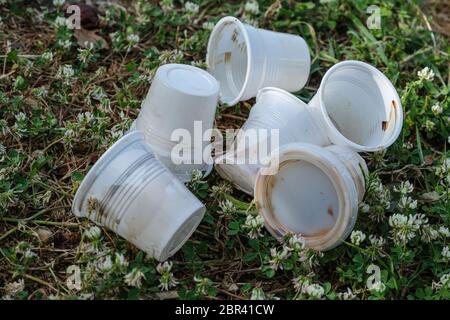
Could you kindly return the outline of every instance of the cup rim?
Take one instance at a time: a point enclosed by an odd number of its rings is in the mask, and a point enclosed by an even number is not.
[[[84,217],[85,215],[79,209],[85,197],[89,191],[91,187],[99,176],[97,171],[103,166],[109,162],[119,154],[120,152],[131,144],[139,140],[144,140],[144,136],[141,132],[137,131],[131,131],[123,136],[105,151],[89,170],[85,177],[83,179],[76,193],[72,202],[72,207],[71,209],[74,214],[79,217]]]
[[[307,103],[303,101],[299,98],[293,94],[283,89],[275,87],[272,87],[268,86],[270,87],[265,87],[258,90],[256,97],[256,102],[258,102],[258,100],[262,99],[262,95],[267,92],[273,91],[279,93],[283,95],[287,98],[291,100],[295,103],[298,104],[298,103],[303,104],[303,107],[307,107]]]
[[[241,89],[238,95],[232,99],[225,101],[222,96],[220,89],[219,92],[219,99],[222,103],[226,103],[227,105],[232,106],[238,103],[244,94],[248,86],[249,79],[251,71],[251,67],[252,61],[251,62],[252,51],[250,39],[248,33],[244,24],[240,20],[235,17],[231,16],[226,16],[219,20],[214,27],[210,35],[207,46],[206,62],[208,66],[208,73],[211,69],[212,52],[216,51],[213,47],[213,43],[220,34],[224,25],[228,23],[235,24],[241,32],[244,38],[246,44],[247,60],[247,65],[245,78]]]
[[[201,222],[206,211],[205,206],[199,201],[200,205],[190,213],[189,218],[185,220],[177,227],[176,231],[170,238],[167,242],[165,247],[161,251],[159,254],[158,260],[165,261],[179,251],[193,234],[197,229]],[[181,241],[176,242],[177,238],[175,237],[177,233],[183,230],[185,228],[187,228],[188,232],[184,234],[184,235]]]
[[[329,151],[321,147],[306,143],[291,143],[282,146],[273,152],[279,152],[279,157],[280,165],[284,162],[290,160],[303,160],[313,164],[325,173],[332,182],[336,190],[338,196],[339,210],[337,219],[334,225],[328,230],[317,235],[307,236],[300,235],[304,238],[306,246],[315,250],[321,251],[330,249],[336,246],[346,237],[352,229],[358,213],[357,191],[351,176],[344,164],[333,154]],[[262,175],[260,170],[257,175],[254,187],[254,195],[258,211],[264,219],[266,228],[275,238],[281,238],[287,234],[293,232],[279,221],[271,208],[271,200],[267,199],[271,196],[267,191],[272,176]]]
[[[400,97],[399,97],[397,92],[391,81],[379,70],[370,64],[361,61],[353,60],[346,60],[333,65],[325,74],[318,89],[320,110],[325,121],[332,135],[337,136],[339,141],[353,149],[366,152],[373,152],[386,149],[396,141],[402,129],[403,119],[403,111]],[[373,146],[369,146],[358,144],[344,136],[335,126],[331,120],[326,109],[324,101],[324,89],[327,82],[333,73],[343,67],[347,67],[350,66],[368,72],[377,77],[382,79],[392,93],[395,101],[395,127],[387,141],[381,144]]]

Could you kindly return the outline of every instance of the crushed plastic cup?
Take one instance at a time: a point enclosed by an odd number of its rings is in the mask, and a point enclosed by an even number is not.
[[[144,133],[146,141],[150,144],[158,159],[181,180],[185,182],[190,180],[194,170],[199,170],[209,174],[213,166],[213,161],[204,158],[203,154],[211,138],[210,130],[212,129],[218,100],[219,85],[215,78],[205,71],[194,66],[178,64],[167,64],[158,68],[146,97],[142,104],[141,110],[132,128]],[[179,136],[183,132],[189,135],[190,139]],[[177,145],[180,149],[174,149]]]
[[[299,142],[308,143],[323,146],[331,144],[326,134],[316,122],[310,113],[308,105],[287,91],[269,86],[258,91],[255,104],[251,109],[249,116],[242,128],[243,132],[278,129],[279,137],[277,148],[282,145],[290,143]],[[261,158],[258,154],[258,162],[252,164],[248,161],[250,154],[258,153],[262,143],[267,144],[267,154],[270,154],[272,143],[260,136],[257,137],[257,141],[251,144],[244,140],[247,137],[243,134],[241,137],[237,137],[231,149],[225,154],[215,160],[216,166],[216,170],[221,177],[232,182],[237,188],[251,195],[253,194],[253,189],[256,176],[258,171],[261,167]],[[241,152],[236,152],[241,145],[244,150]]]
[[[403,116],[401,101],[393,85],[385,75],[373,66],[363,62],[350,60],[336,64],[327,71],[322,80],[318,91],[309,103],[312,113],[321,127],[327,134],[332,143],[349,147],[356,151],[372,152],[385,149],[394,143],[402,130]]]
[[[82,182],[75,196],[72,206],[72,212],[79,217],[87,217],[99,225],[107,227],[139,248],[160,261],[164,261],[178,251],[196,229],[204,214],[205,207],[155,156],[149,145],[145,142],[143,133],[135,131],[122,137],[105,152],[90,170]]]
[[[207,49],[206,61],[208,65],[208,71],[220,82],[220,101],[231,106],[241,101],[255,97],[259,89],[270,86],[281,88],[291,92],[295,92],[303,88],[308,80],[311,62],[308,46],[302,37],[295,35],[270,31],[244,24],[234,17],[223,17],[215,26],[210,36]]]
[[[280,239],[289,234],[298,234],[304,239],[306,247],[320,251],[328,250],[340,244],[352,232],[358,213],[358,203],[365,193],[364,177],[367,173],[367,168],[363,159],[356,153],[350,149],[336,146],[324,147],[301,143],[286,144],[275,151],[279,164],[279,171],[273,175],[262,175],[258,173],[255,183],[255,201],[260,214],[264,219],[266,227],[273,236]]]

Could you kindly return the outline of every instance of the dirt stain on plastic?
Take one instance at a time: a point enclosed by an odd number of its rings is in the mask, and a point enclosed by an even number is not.
[[[237,41],[238,34],[236,30],[234,30],[231,38],[232,41],[235,42]]]
[[[333,216],[334,214],[334,212],[332,206],[330,205],[327,210],[328,215]]]
[[[391,105],[391,111],[390,109],[389,117],[388,121],[382,121],[382,130],[385,131],[386,131],[388,127],[390,122],[394,119],[395,121],[395,116],[397,112],[397,106],[395,100],[392,100]]]
[[[231,59],[231,52],[225,52],[224,57],[224,59],[225,63],[229,63]]]

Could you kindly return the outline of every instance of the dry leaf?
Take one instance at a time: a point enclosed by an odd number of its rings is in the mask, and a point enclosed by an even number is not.
[[[440,197],[440,196],[436,191],[432,191],[432,192],[425,193],[420,196],[421,200],[429,202],[434,202],[439,201]]]
[[[156,296],[161,300],[173,299],[177,299],[179,296],[177,291],[168,291],[166,292],[162,292],[156,293]]]
[[[91,31],[82,28],[78,30],[75,30],[75,36],[77,40],[79,46],[83,48],[86,48],[92,44],[93,45],[99,42],[101,50],[102,49],[109,49],[109,46],[107,42],[100,36],[95,33],[95,31]]]
[[[52,236],[52,232],[50,230],[41,228],[36,231],[36,232],[40,241],[45,242]]]

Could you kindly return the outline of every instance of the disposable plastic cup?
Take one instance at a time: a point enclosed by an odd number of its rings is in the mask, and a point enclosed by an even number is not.
[[[134,131],[121,138],[103,154],[87,174],[76,193],[72,206],[73,213],[79,217],[87,217],[99,225],[107,227],[153,257],[160,261],[164,261],[178,251],[196,229],[204,214],[205,208],[201,202],[156,158],[150,147],[145,141],[142,133]]]
[[[219,85],[215,78],[205,71],[194,66],[178,64],[167,64],[158,68],[147,95],[142,104],[141,110],[133,128],[145,134],[146,141],[150,144],[158,159],[183,181],[190,181],[194,169],[209,173],[214,163],[202,156],[211,136],[210,131],[212,129],[218,100]],[[177,145],[182,147],[184,154],[172,152]],[[182,133],[187,133],[189,138],[181,137]]]
[[[242,131],[247,132],[261,130],[268,130],[277,129],[279,138],[277,148],[282,145],[295,142],[300,142],[309,143],[321,146],[328,145],[331,143],[325,133],[316,122],[310,113],[308,105],[293,95],[286,91],[278,88],[267,87],[258,91],[255,104],[251,109],[248,119],[242,127]],[[221,177],[232,182],[237,188],[251,195],[253,194],[253,188],[257,172],[261,167],[261,162],[254,164],[250,164],[249,157],[251,153],[258,153],[263,143],[267,145],[268,154],[270,154],[272,144],[270,140],[258,135],[256,143],[244,145],[246,136],[242,135],[240,139],[236,138],[235,145],[226,154],[216,159],[216,164],[215,168]],[[236,152],[237,147],[241,142],[245,147],[245,152],[240,153]],[[240,162],[237,159],[241,157]]]
[[[362,159],[345,163],[340,159],[353,153],[352,157],[360,157],[349,149],[341,149],[337,147],[329,149],[309,144],[294,143],[285,145],[274,151],[277,155],[279,163],[279,171],[273,175],[262,175],[258,173],[255,183],[255,198],[257,207],[264,220],[268,231],[274,236],[280,239],[289,233],[298,234],[304,238],[306,247],[321,251],[330,249],[338,245],[349,235],[353,228],[358,215],[358,199],[362,199],[365,190],[359,185],[360,181],[364,181],[363,172],[359,164]]]
[[[403,115],[401,101],[394,87],[387,77],[374,67],[364,62],[348,60],[337,64],[328,70],[322,80],[317,93],[309,103],[312,113],[327,134],[332,143],[349,147],[357,151],[371,152],[386,149],[397,139],[402,129]]]
[[[302,37],[295,35],[264,30],[245,24],[233,17],[223,17],[215,26],[209,39],[206,59],[208,66],[208,71],[220,82],[220,101],[231,106],[241,101],[255,97],[259,89],[270,86],[281,88],[291,92],[297,91],[304,87],[309,77],[310,65],[310,56],[308,46]]]

